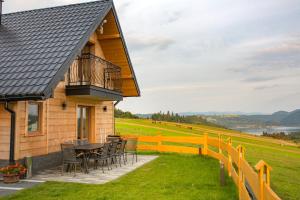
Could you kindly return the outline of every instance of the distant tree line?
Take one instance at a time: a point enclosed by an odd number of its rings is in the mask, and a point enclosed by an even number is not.
[[[300,132],[284,133],[286,132],[272,133],[263,132],[263,136],[270,137],[278,139],[287,140],[291,140],[297,143],[300,143]]]
[[[115,109],[115,113],[114,114],[116,118],[125,118],[136,119],[140,118],[136,115],[135,115],[128,111],[125,111],[125,112],[119,109]]]
[[[167,113],[160,112],[152,114],[152,115],[151,119],[155,121],[164,121],[182,123],[199,124],[210,125],[214,126],[218,126],[218,125],[208,122],[206,119],[200,116],[196,115],[187,116],[183,116],[173,112],[167,111]]]

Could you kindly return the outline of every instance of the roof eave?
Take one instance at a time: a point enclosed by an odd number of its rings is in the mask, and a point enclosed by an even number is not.
[[[121,39],[125,52],[126,56],[133,78],[136,88],[137,92],[137,96],[127,96],[130,97],[140,97],[141,95],[140,89],[138,84],[137,80],[133,67],[128,51],[128,49],[124,37],[120,24],[115,7],[113,1],[112,4],[112,9],[114,16],[115,17],[117,26],[120,33]],[[125,95],[124,97],[126,97]]]
[[[48,99],[44,96],[40,95],[20,95],[18,96],[0,96],[0,102],[4,102],[19,101],[33,100],[36,101]]]

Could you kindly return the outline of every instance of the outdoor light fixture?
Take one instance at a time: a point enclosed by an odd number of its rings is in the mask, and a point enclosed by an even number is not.
[[[104,112],[107,112],[107,106],[104,106],[103,109]]]
[[[64,101],[62,104],[62,109],[65,110],[67,109],[67,103]]]

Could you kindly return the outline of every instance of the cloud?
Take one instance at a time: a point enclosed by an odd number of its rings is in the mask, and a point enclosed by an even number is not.
[[[265,48],[259,49],[254,53],[254,55],[249,57],[250,63],[250,67],[257,68],[265,68],[270,70],[287,68],[300,68],[300,37],[288,36],[288,37],[282,40],[278,41],[274,44],[271,44]]]
[[[255,87],[254,86],[254,90],[263,90],[275,88],[279,87],[281,85],[275,84],[271,85],[263,85]]]
[[[180,19],[181,15],[182,17],[182,12],[178,11],[174,11],[170,13],[167,15],[167,23],[171,23],[175,22]]]
[[[165,86],[161,86],[145,88],[142,90],[145,92],[151,92],[149,93],[158,92],[178,92],[182,91],[193,90],[193,91],[205,88],[207,88],[207,86],[194,84],[193,83],[191,84],[179,85]],[[211,87],[210,85],[209,87]]]
[[[251,83],[256,83],[267,82],[274,85],[279,82],[287,82],[292,79],[299,78],[300,74],[300,35],[292,35],[288,34],[286,35],[276,36],[268,38],[260,38],[249,40],[240,44],[233,48],[236,53],[241,57],[237,60],[238,64],[228,69],[229,73],[232,72],[236,74],[241,77],[240,81]]]
[[[281,77],[273,76],[269,77],[269,76],[264,77],[260,76],[262,77],[254,76],[256,77],[250,77],[242,80],[242,81],[247,82],[262,82],[275,80]]]
[[[175,42],[173,39],[165,37],[155,36],[150,37],[140,36],[129,36],[127,37],[128,43],[129,43],[132,50],[137,51],[149,49],[149,48],[159,50],[165,50],[172,45],[176,43]]]
[[[118,7],[118,11],[119,11],[118,13],[123,16],[124,15],[128,12],[126,11],[129,11],[130,6],[134,4],[133,0],[123,0],[119,2]]]

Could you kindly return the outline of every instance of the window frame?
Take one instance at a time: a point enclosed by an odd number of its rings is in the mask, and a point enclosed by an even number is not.
[[[44,135],[43,132],[43,102],[33,101],[29,101],[28,103],[27,101],[26,118],[26,122],[25,120],[26,125],[26,129],[25,132],[27,133],[24,135],[30,137],[35,136],[39,136]],[[30,104],[38,105],[38,127],[36,131],[30,131],[28,130],[29,114],[29,108]]]

